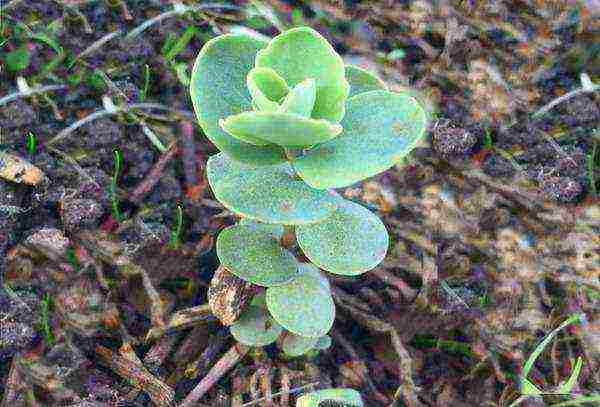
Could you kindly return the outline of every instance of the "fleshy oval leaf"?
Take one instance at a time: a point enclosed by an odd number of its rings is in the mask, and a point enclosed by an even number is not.
[[[286,161],[285,152],[281,147],[273,145],[267,146],[257,146],[246,143],[232,137],[221,129],[219,125],[220,119],[252,109],[252,105],[246,82],[247,73],[253,68],[256,53],[268,44],[246,35],[223,35],[208,41],[203,47],[196,60],[191,74],[190,89],[191,100],[199,123],[207,137],[221,150],[225,152],[237,161],[255,166],[276,164]]]
[[[298,148],[307,147],[333,139],[342,132],[342,127],[338,124],[334,124],[324,120],[317,120],[305,117],[292,113],[257,111],[249,111],[228,117],[220,122],[221,127],[232,136],[245,142],[253,144],[261,143],[266,144],[271,143],[286,147]]]
[[[282,77],[284,78],[289,86],[293,87],[308,78],[314,78],[316,82],[316,98],[312,118],[323,119],[336,123],[340,121],[344,115],[346,102],[349,92],[349,85],[345,77],[345,70],[343,61],[326,39],[313,29],[308,27],[299,27],[284,32],[273,38],[267,47],[256,54],[256,66],[272,68]]]
[[[285,80],[278,75],[273,69],[261,67],[251,69],[247,76],[247,86],[255,106],[260,110],[269,111],[274,111],[280,108],[278,101],[285,97],[289,90]]]
[[[353,276],[361,274],[377,266],[384,258],[387,252],[389,241],[388,233],[382,221],[370,211],[362,206],[350,201],[340,199],[337,210],[328,218],[312,225],[301,225],[296,228],[296,234],[298,243],[307,258],[318,267],[335,274]]]
[[[362,93],[375,90],[388,90],[387,86],[384,82],[371,72],[362,68],[352,65],[348,65],[345,67],[346,73],[346,77],[350,85],[350,91],[349,98]]]
[[[382,91],[369,91],[348,99],[346,115],[341,123],[345,131],[338,137],[318,145],[307,151],[305,155],[297,158],[294,162],[294,166],[301,178],[316,189],[343,188],[387,170],[408,154],[425,134],[427,123],[427,116],[420,104],[411,95]]]
[[[332,339],[329,335],[325,335],[325,336],[320,337],[315,345],[315,349],[320,350],[325,350],[331,347],[332,343]]]
[[[313,78],[308,78],[295,86],[287,95],[283,101],[279,109],[280,112],[293,113],[305,117],[311,117],[312,110],[313,110],[316,98],[316,82]]]
[[[326,334],[332,327],[335,316],[335,307],[330,291],[325,288],[322,281],[310,273],[300,273],[292,281],[283,285],[267,288],[266,295],[267,306],[274,319],[287,330],[297,335],[312,338],[318,338]]]
[[[313,189],[301,180],[297,180],[291,166],[287,163],[277,165],[252,168],[231,160],[224,152],[211,156],[207,163],[207,177],[216,198],[227,208],[239,215],[262,222],[276,224],[305,224],[317,222],[326,218],[335,210],[337,198],[326,191]]]
[[[315,347],[320,338],[311,338],[297,335],[292,333],[289,333],[283,338],[281,346],[284,353],[288,356],[293,357],[297,357],[303,355]]]
[[[283,225],[279,224],[272,224],[260,222],[247,218],[242,218],[238,223],[238,225],[249,226],[261,231],[261,232],[270,234],[278,240],[282,238],[285,232]]]
[[[283,284],[293,279],[298,272],[298,264],[294,256],[280,245],[278,240],[273,235],[251,226],[243,225],[234,225],[221,231],[216,242],[217,255],[222,265],[228,269],[231,273],[244,280],[265,287]]]
[[[337,404],[350,407],[363,407],[364,405],[360,393],[353,389],[345,388],[335,388],[331,389],[325,389],[313,392],[303,395],[296,400],[296,407],[319,407],[327,404],[324,403],[329,403],[332,405],[337,405]]]
[[[267,313],[266,309],[251,305],[230,328],[232,336],[239,342],[249,346],[265,346],[275,342],[282,332],[282,327]]]

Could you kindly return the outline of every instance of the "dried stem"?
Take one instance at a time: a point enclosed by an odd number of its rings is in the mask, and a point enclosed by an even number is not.
[[[130,352],[125,351],[129,356],[120,355],[105,347],[98,345],[96,348],[96,353],[101,361],[122,378],[129,381],[132,385],[147,393],[155,404],[159,406],[172,406],[174,401],[175,392],[166,384],[148,372],[141,362],[131,357]]]
[[[141,204],[146,197],[152,190],[160,180],[166,166],[178,152],[177,142],[173,142],[168,148],[166,152],[162,155],[142,181],[141,181],[131,193],[129,197],[129,201],[137,205]]]
[[[236,344],[218,361],[208,373],[188,395],[178,407],[193,407],[208,391],[215,384],[248,353],[250,348],[248,346],[241,344]]]

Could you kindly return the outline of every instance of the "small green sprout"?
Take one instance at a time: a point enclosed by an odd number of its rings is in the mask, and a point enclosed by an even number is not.
[[[38,144],[37,139],[34,133],[28,131],[26,144],[28,153],[30,157],[34,156],[37,149]]]
[[[358,276],[377,266],[387,254],[389,238],[385,225],[372,211],[357,203],[342,198],[334,189],[347,187],[387,170],[409,154],[423,137],[427,126],[427,113],[411,94],[391,92],[379,78],[364,69],[346,65],[325,38],[309,27],[298,27],[284,32],[268,42],[243,34],[222,35],[207,42],[196,59],[191,77],[190,92],[196,115],[204,132],[221,152],[211,157],[207,164],[207,178],[215,196],[225,207],[242,218],[240,222],[221,231],[216,243],[217,254],[222,266],[239,278],[264,289],[231,327],[232,334],[239,342],[252,346],[264,346],[276,341],[287,356],[309,355],[332,344],[328,334],[335,320],[335,308],[329,283],[324,271],[343,276]],[[300,263],[290,249],[282,244],[284,232],[293,230],[299,247],[310,263]]]
[[[141,91],[140,96],[140,102],[143,103],[146,99],[149,88],[150,78],[150,68],[148,64],[144,64],[144,85]]]
[[[120,210],[118,197],[117,194],[117,186],[119,177],[122,170],[123,162],[123,157],[122,152],[118,150],[114,150],[114,171],[113,176],[111,180],[111,205],[112,209],[113,217],[116,222],[120,222],[123,218]]]
[[[183,228],[183,211],[182,207],[179,203],[176,208],[176,222],[175,227],[171,233],[171,239],[170,244],[171,248],[176,249],[180,247],[181,241],[181,236]]]
[[[41,303],[41,320],[42,328],[47,345],[50,347],[55,343],[55,338],[51,328],[50,319],[50,314],[52,306],[52,302],[51,298],[48,293],[45,293]]]
[[[485,129],[484,136],[484,148],[487,150],[492,150],[493,148],[493,142],[490,129],[486,127]]]
[[[30,64],[31,56],[27,44],[26,44],[6,54],[5,61],[6,67],[8,71],[15,72],[22,71],[26,69]]]

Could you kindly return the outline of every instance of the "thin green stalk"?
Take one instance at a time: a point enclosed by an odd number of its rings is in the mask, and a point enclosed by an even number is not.
[[[117,195],[117,185],[119,176],[122,169],[123,157],[122,153],[118,150],[114,150],[115,163],[114,168],[114,172],[111,183],[111,201],[113,216],[117,222],[121,222],[122,218],[122,215],[120,211],[118,198]]]
[[[178,203],[176,210],[176,222],[175,227],[171,234],[171,240],[170,245],[173,249],[177,249],[181,243],[181,237],[183,226],[183,213],[182,206]]]

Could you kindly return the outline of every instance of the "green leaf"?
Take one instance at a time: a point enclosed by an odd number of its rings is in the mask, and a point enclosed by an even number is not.
[[[7,54],[6,55],[5,63],[8,70],[13,72],[25,70],[29,66],[30,62],[30,54],[28,49],[26,45],[12,51]]]
[[[302,27],[288,30],[273,38],[266,48],[258,52],[256,58],[256,66],[272,68],[292,87],[309,78],[314,78],[316,82],[316,99],[312,117],[318,119],[325,119],[335,123],[339,122],[344,116],[346,102],[349,92],[349,85],[345,77],[345,69],[342,59],[324,37],[310,27]]]
[[[284,338],[282,342],[282,349],[287,356],[293,357],[297,357],[302,355],[306,353],[315,347],[320,338],[310,338],[293,334],[294,333],[288,333]]]
[[[369,91],[348,99],[346,115],[341,123],[344,130],[343,134],[336,138],[316,146],[294,161],[294,166],[298,173],[307,183],[315,188],[324,189],[346,187],[364,179],[385,171],[409,154],[425,133],[427,122],[425,112],[415,99],[409,95],[382,91]]]
[[[315,345],[315,349],[320,350],[325,350],[331,347],[332,343],[332,340],[330,336],[326,335],[319,338],[318,341]]]
[[[259,68],[252,69],[248,74],[247,79],[247,86],[254,103],[259,110],[270,111],[276,111],[280,106],[278,102],[285,97],[289,90],[285,80],[278,75],[275,71],[269,68]]]
[[[375,90],[388,90],[387,85],[380,79],[372,73],[362,68],[351,65],[346,65],[346,77],[350,85],[350,92],[349,97],[352,97],[358,94]]]
[[[324,287],[322,280],[311,273],[301,272],[290,282],[283,285],[267,288],[266,297],[267,306],[274,319],[287,330],[297,335],[314,338],[318,338],[326,334],[332,327],[335,315],[335,308],[330,291]]]
[[[203,47],[195,62],[191,76],[190,93],[195,112],[200,125],[207,136],[220,150],[225,152],[235,160],[255,166],[276,164],[286,161],[284,150],[277,146],[256,146],[242,142],[232,137],[221,129],[219,125],[220,119],[252,109],[251,99],[247,88],[246,79],[248,72],[253,68],[255,53],[267,44],[246,35],[225,35],[209,40]]]
[[[280,245],[278,239],[272,235],[252,226],[236,225],[227,228],[221,231],[216,242],[217,255],[222,265],[228,269],[231,273],[244,280],[260,286],[270,286],[282,284],[291,280],[297,274],[298,264],[294,256]]]
[[[298,115],[309,118],[314,107],[316,96],[316,83],[314,79],[308,78],[295,86],[288,94],[283,101],[279,111],[298,114]]]
[[[361,407],[364,405],[361,398],[360,393],[353,389],[341,388],[335,388],[333,389],[325,389],[313,392],[303,395],[297,399],[296,407],[318,407],[326,405],[327,401],[330,405],[338,404],[350,407]]]
[[[259,111],[250,111],[231,116],[220,122],[221,127],[234,137],[245,142],[258,145],[272,143],[287,147],[306,147],[332,139],[342,132],[342,127],[337,124],[333,124],[325,120],[317,120],[290,113]]]
[[[283,225],[279,224],[272,224],[260,222],[248,218],[244,218],[239,221],[238,225],[248,226],[256,229],[263,233],[271,234],[273,236],[278,240],[282,238],[285,232]]]
[[[361,205],[341,199],[333,215],[322,221],[311,225],[301,225],[296,228],[296,234],[299,245],[306,256],[316,265],[325,270],[336,274],[352,276],[361,274],[377,266],[385,257],[389,243],[388,233],[382,221],[375,215]]]
[[[285,224],[304,224],[317,222],[331,215],[335,209],[337,199],[327,191],[313,189],[300,180],[297,180],[291,166],[287,163],[264,167],[252,168],[231,160],[227,155],[220,153],[209,158],[207,165],[207,177],[216,198],[225,206],[236,214],[266,223]]]
[[[249,346],[266,346],[276,341],[282,331],[281,326],[275,322],[271,316],[267,313],[265,309],[251,305],[230,328],[231,333],[237,341]]]

